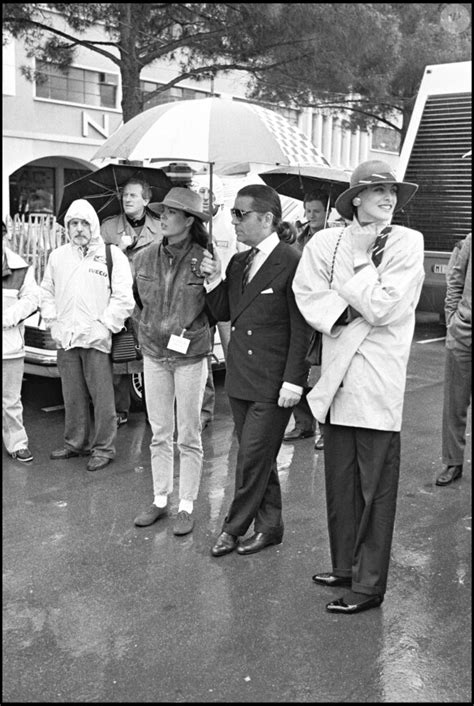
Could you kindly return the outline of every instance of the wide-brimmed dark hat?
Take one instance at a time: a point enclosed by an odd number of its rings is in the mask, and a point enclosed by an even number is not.
[[[185,187],[172,187],[161,202],[149,203],[148,208],[159,215],[163,212],[163,208],[166,206],[184,211],[204,221],[210,220],[210,215],[202,210],[203,206],[201,197],[196,193],[190,189]]]
[[[343,192],[337,199],[334,206],[344,219],[348,220],[352,220],[354,215],[354,209],[352,200],[356,195],[369,186],[381,184],[397,184],[397,202],[394,210],[398,211],[404,207],[411,199],[418,189],[418,185],[413,183],[399,181],[388,163],[378,160],[369,160],[358,165],[354,170],[350,179],[350,188]]]

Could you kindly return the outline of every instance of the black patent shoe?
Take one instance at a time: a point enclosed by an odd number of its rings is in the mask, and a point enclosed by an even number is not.
[[[268,546],[279,544],[282,542],[282,535],[280,534],[276,535],[272,533],[267,533],[257,532],[250,538],[240,543],[237,549],[237,553],[241,555],[246,555],[256,553],[262,550]]]
[[[212,556],[217,557],[222,556],[228,554],[232,552],[236,549],[237,545],[237,537],[224,531],[219,535],[219,536],[214,546],[212,547],[211,552]]]
[[[330,573],[319,573],[312,576],[312,580],[316,583],[322,585],[331,587],[336,586],[350,586],[352,582],[351,577],[342,577],[336,576]]]
[[[326,605],[326,611],[333,613],[353,614],[365,611],[380,606],[383,601],[383,596],[379,595],[366,596],[366,598],[359,601],[355,602],[347,600],[343,597],[331,602]]]

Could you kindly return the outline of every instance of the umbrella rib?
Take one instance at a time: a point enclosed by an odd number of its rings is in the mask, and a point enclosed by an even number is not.
[[[103,195],[108,193],[113,194],[119,194],[119,188],[116,184],[116,187],[114,191],[113,188],[109,187],[108,186],[95,181],[92,179],[90,179],[90,183],[98,187],[103,189],[105,191],[101,194],[99,194],[99,196],[103,196]]]
[[[113,195],[108,198],[105,204],[102,205],[98,210],[99,213],[106,209],[113,200],[115,197],[115,195]]]

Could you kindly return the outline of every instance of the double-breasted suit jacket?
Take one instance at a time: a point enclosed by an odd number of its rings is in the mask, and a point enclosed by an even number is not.
[[[283,381],[303,387],[306,383],[308,367],[304,360],[311,331],[296,305],[292,285],[293,277],[301,255],[287,243],[279,242],[242,293],[242,280],[247,252],[237,253],[230,261],[226,271],[226,278],[212,291],[207,294],[207,303],[212,315],[218,320],[231,322],[231,334],[226,367],[226,391],[230,397],[256,401],[277,401]]]

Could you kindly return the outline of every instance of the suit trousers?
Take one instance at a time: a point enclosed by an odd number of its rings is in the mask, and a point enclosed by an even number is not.
[[[236,468],[234,497],[222,528],[226,532],[236,536],[243,536],[254,520],[254,532],[283,534],[282,501],[276,461],[286,427],[293,409],[280,407],[276,402],[256,402],[230,397],[229,400],[235,424],[239,445]]]
[[[442,462],[448,466],[463,464],[466,438],[467,413],[471,399],[472,361],[472,349],[459,347],[454,349],[446,349],[442,425]]]
[[[325,443],[324,451],[327,511],[330,549],[334,575],[352,578],[352,590],[369,595],[385,595],[395,517],[399,477],[400,457],[400,432],[395,432],[336,425],[329,423],[322,426]]]

